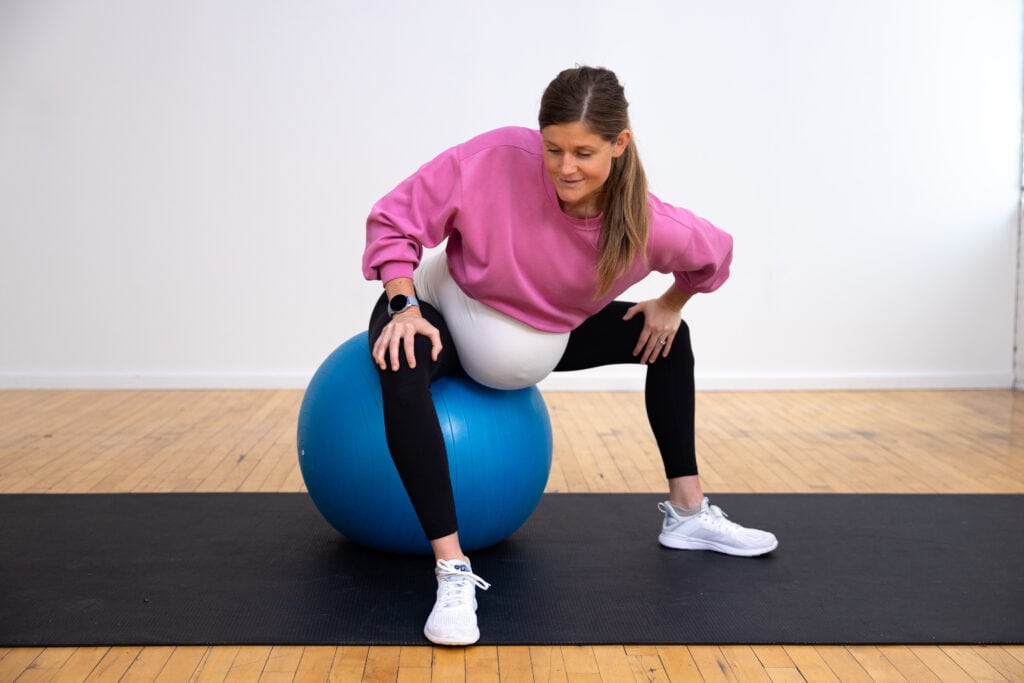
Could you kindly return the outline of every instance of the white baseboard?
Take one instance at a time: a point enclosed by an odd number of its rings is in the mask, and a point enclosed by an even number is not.
[[[800,374],[754,375],[696,374],[697,391],[799,391],[822,390],[923,390],[1014,389],[1014,376],[1010,371],[1003,373],[944,373],[930,374],[916,373],[898,374],[894,373],[858,374]],[[635,371],[629,374],[621,373],[584,374],[580,373],[560,373],[551,375],[538,386],[547,391],[642,391],[644,382],[642,371],[638,373],[632,368],[623,368]]]
[[[1010,389],[1024,389],[1024,382],[1015,383],[1012,371],[1003,373],[924,373],[731,375],[697,374],[697,389],[702,391],[873,390]],[[103,390],[126,389],[180,390],[237,389],[305,389],[313,375],[302,373],[202,374],[118,373],[95,374],[85,373],[58,374],[20,373],[0,373],[0,389],[49,390]],[[635,367],[617,366],[586,371],[552,374],[538,385],[542,391],[643,391],[643,369]]]
[[[305,389],[313,374],[262,373],[240,374],[212,374],[111,373],[105,374],[73,373],[68,374],[0,374],[0,389],[53,390],[212,390]]]

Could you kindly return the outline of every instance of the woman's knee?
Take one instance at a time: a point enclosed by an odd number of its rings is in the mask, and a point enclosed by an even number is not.
[[[415,368],[409,364],[404,347],[399,348],[397,369],[391,365],[392,359],[386,356],[388,366],[385,370],[377,366],[378,374],[383,392],[388,396],[399,398],[412,392],[416,393],[429,388],[432,378],[431,366],[435,363],[432,358],[432,343],[430,339],[421,335],[417,335],[413,343],[414,348]]]
[[[685,320],[681,320],[678,328],[672,341],[672,347],[668,356],[665,360],[672,359],[690,368],[691,372],[695,363],[690,334],[690,330]]]

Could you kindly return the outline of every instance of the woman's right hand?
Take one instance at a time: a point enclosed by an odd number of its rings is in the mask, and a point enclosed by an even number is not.
[[[399,355],[403,349],[410,369],[416,366],[414,347],[415,335],[420,334],[431,339],[432,349],[431,358],[436,362],[442,349],[440,334],[437,328],[421,315],[417,307],[395,315],[392,319],[382,330],[380,335],[374,343],[371,353],[375,362],[380,369],[385,370],[389,368],[388,359],[392,370],[396,371],[400,368]]]

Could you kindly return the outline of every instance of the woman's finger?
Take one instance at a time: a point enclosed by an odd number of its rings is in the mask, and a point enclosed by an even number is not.
[[[386,327],[375,341],[372,350],[372,356],[376,365],[382,369],[387,369],[385,358],[385,352],[387,347],[386,338]]]
[[[642,358],[642,362],[646,364],[652,363],[660,347],[658,346],[656,338],[653,334],[648,334],[646,342],[644,346],[644,352]]]
[[[656,361],[658,357],[666,357],[671,347],[671,335],[662,331],[661,333],[655,333],[650,335],[650,340],[644,362],[647,363],[652,363]]]
[[[416,363],[414,345],[416,333],[414,329],[410,334],[405,335],[403,341],[403,346],[407,361],[410,368],[416,368]]]
[[[404,334],[404,330],[395,326],[394,333],[390,338],[388,346],[388,350],[391,364],[391,369],[396,372],[400,367],[400,361],[399,356],[402,345]]]

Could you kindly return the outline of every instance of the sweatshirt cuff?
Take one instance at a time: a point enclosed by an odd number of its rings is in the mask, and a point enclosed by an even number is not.
[[[719,288],[725,281],[728,277],[729,270],[727,268],[714,274],[713,278],[700,278],[695,285],[690,273],[685,274],[677,273],[673,274],[676,287],[684,293],[690,295],[711,293]]]
[[[390,262],[383,264],[379,267],[379,273],[382,283],[386,283],[396,278],[404,277],[412,279],[415,267],[411,262],[398,262]]]

